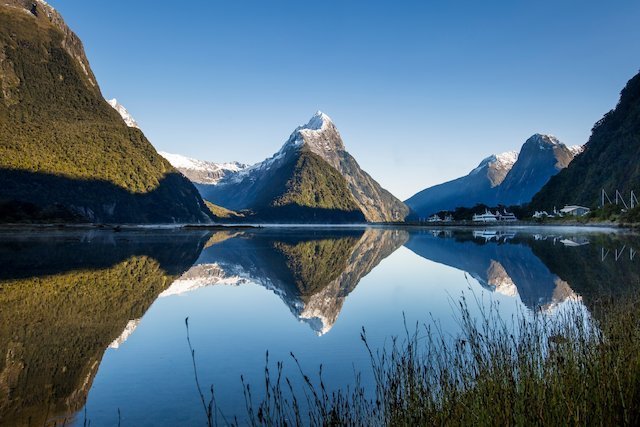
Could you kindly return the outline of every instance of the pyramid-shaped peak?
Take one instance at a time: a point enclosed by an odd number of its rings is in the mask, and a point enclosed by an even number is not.
[[[308,123],[299,129],[316,130],[320,130],[324,128],[327,124],[333,123],[330,117],[321,111],[319,109],[311,118]]]

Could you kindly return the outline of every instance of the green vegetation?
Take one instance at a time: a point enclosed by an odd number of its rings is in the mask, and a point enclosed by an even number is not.
[[[404,340],[394,338],[389,347],[377,351],[370,349],[364,329],[361,338],[369,351],[376,384],[375,397],[370,396],[357,382],[355,387],[333,392],[327,391],[320,368],[319,385],[300,370],[303,386],[295,388],[290,379],[283,376],[283,364],[278,362],[274,371],[268,360],[265,375],[265,399],[258,403],[253,401],[250,386],[245,384],[248,424],[253,425],[525,425],[638,425],[640,421],[640,299],[636,293],[615,303],[601,299],[597,310],[598,316],[590,317],[577,306],[556,317],[520,315],[517,319],[501,319],[496,305],[484,306],[480,320],[473,317],[464,298],[460,301],[457,319],[462,332],[456,337],[445,335],[435,324],[406,333]],[[207,410],[204,395],[200,389],[208,425],[215,425],[220,418],[213,395]],[[300,366],[294,355],[294,364]]]
[[[1,280],[0,285],[0,391],[0,420],[10,420],[17,425],[44,425],[50,417],[70,415],[82,408],[105,349],[123,331],[129,320],[140,318],[157,297],[172,281],[173,277],[167,275],[156,260],[145,256],[135,256],[106,269],[74,271],[47,276]]]
[[[350,193],[345,179],[340,173],[321,158],[307,149],[302,149],[287,184],[285,192],[272,202],[273,206],[278,207],[293,205],[316,208],[339,210],[351,212],[359,211],[358,206]]]
[[[244,214],[236,212],[214,204],[206,200],[205,201],[205,205],[209,210],[216,218],[225,219],[243,218]]]
[[[84,73],[82,61],[71,56],[65,48],[65,34],[46,18],[38,19],[15,8],[0,5],[0,149],[0,169],[3,185],[0,189],[0,200],[6,204],[31,204],[45,210],[57,205],[63,205],[72,217],[74,212],[90,220],[133,222],[144,222],[155,219],[166,222],[204,220],[204,206],[194,186],[183,178],[158,154],[140,130],[127,127],[117,112],[110,107],[103,98],[98,87],[93,84],[91,74]],[[136,196],[147,196],[147,202],[137,206]],[[128,212],[117,215],[122,208]]]
[[[244,183],[237,187],[237,193],[225,188],[222,194],[208,194],[220,190],[214,187],[205,192],[205,196],[215,200],[226,208],[238,208],[247,221],[312,222],[340,223],[349,222],[365,222],[365,218],[348,188],[346,180],[337,170],[319,156],[304,147],[297,151],[288,153],[286,159],[260,179],[248,184]],[[250,200],[249,206],[235,206],[241,200]],[[229,217],[218,216],[218,220],[229,220]]]
[[[317,382],[303,372],[297,359],[292,355],[293,361],[300,370],[302,385],[298,389],[283,373],[283,363],[278,361],[274,371],[267,358],[265,373],[265,399],[254,403],[251,385],[244,384],[248,423],[252,425],[350,425],[354,426],[393,425],[636,425],[640,422],[640,298],[635,288],[627,298],[600,300],[590,316],[577,306],[552,318],[539,313],[532,317],[521,314],[517,319],[501,319],[497,305],[484,306],[476,299],[482,314],[478,320],[472,316],[464,296],[458,305],[457,320],[462,332],[454,337],[446,335],[436,325],[415,326],[414,333],[407,328],[404,340],[394,338],[388,347],[377,351],[370,348],[364,329],[361,337],[370,355],[376,385],[374,397],[368,395],[356,376],[355,387],[330,392],[322,380],[322,367]],[[198,387],[208,425],[216,425],[223,416],[216,407],[212,389],[208,405],[198,382]],[[195,354],[189,341],[196,377],[197,373]]]
[[[640,224],[640,206],[639,206],[625,212],[620,215],[619,220],[623,225],[636,225]]]
[[[531,206],[536,209],[550,209],[553,205],[576,204],[591,207],[598,205],[601,188],[613,193],[616,189],[627,196],[631,190],[637,190],[640,186],[640,170],[637,166],[640,155],[640,73],[631,79],[622,91],[618,105],[594,125],[591,136],[584,152],[576,157],[568,167],[552,178],[532,200]]]
[[[274,243],[275,248],[285,256],[287,268],[292,274],[296,287],[303,297],[318,293],[334,280],[347,269],[349,258],[359,240],[357,237],[327,239],[303,241],[295,244],[290,244],[279,242]]]

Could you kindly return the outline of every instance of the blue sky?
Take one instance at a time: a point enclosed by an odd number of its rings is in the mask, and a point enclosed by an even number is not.
[[[84,41],[89,59],[106,98],[115,97],[130,110],[157,149],[209,160],[254,163],[275,153],[296,126],[306,122],[318,108],[331,116],[341,132],[347,147],[364,169],[402,200],[426,187],[466,174],[489,154],[516,149],[534,132],[552,133],[569,145],[586,143],[593,123],[616,104],[621,88],[640,68],[640,24],[640,1],[447,1],[361,1],[327,0],[321,2],[246,0],[187,2],[111,0],[107,1],[49,0]]]

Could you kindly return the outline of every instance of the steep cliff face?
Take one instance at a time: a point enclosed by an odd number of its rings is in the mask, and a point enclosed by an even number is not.
[[[43,1],[4,0],[0,5],[0,170],[0,221],[47,220],[144,223],[153,222],[200,222],[209,220],[206,208],[195,187],[158,154],[139,129],[128,127],[113,108],[103,99],[79,39],[66,25],[58,13]]]
[[[226,176],[214,185],[198,185],[204,198],[219,206],[237,211],[248,210],[255,212],[255,217],[271,220],[289,220],[293,218],[304,221],[355,222],[379,222],[405,219],[409,211],[408,207],[394,197],[361,169],[356,161],[347,151],[337,129],[329,117],[318,111],[306,125],[297,128],[278,152],[265,161]]]
[[[496,198],[499,203],[506,205],[518,205],[530,202],[533,196],[555,175],[570,164],[579,150],[568,147],[556,138],[550,135],[535,134],[526,141],[520,151],[518,159],[498,189]]]

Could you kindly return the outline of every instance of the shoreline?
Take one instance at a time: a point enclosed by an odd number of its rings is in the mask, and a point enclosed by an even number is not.
[[[412,223],[355,223],[351,224],[311,223],[266,223],[244,224],[97,224],[83,223],[79,224],[59,223],[12,223],[0,224],[0,232],[7,231],[66,231],[89,230],[101,230],[117,232],[124,231],[199,230],[235,230],[242,229],[255,230],[262,229],[323,228],[345,229],[354,228],[395,228],[418,229],[503,229],[542,228],[575,228],[621,230],[634,230],[638,227],[633,224],[624,224],[608,222],[594,223],[581,223],[576,221],[556,223],[544,223],[524,221],[505,223],[481,223],[469,221],[458,221],[454,222]]]

